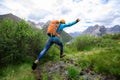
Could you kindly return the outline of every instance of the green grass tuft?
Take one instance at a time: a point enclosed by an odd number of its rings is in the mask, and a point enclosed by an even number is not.
[[[35,74],[34,76],[31,72],[31,67],[30,66],[32,65],[28,64],[21,64],[23,65],[13,66],[8,66],[7,68],[3,69],[1,79],[0,80],[35,80]]]

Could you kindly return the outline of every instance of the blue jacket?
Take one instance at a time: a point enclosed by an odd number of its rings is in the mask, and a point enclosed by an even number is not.
[[[74,21],[73,22],[65,24],[60,24],[58,29],[57,30],[58,33],[60,34],[63,29],[67,27],[70,27],[78,22]]]
[[[62,30],[67,27],[70,27],[78,22],[74,21],[73,22],[65,24],[60,24],[58,29],[57,30],[58,33],[61,34]],[[59,37],[55,36],[56,37],[49,37],[52,39],[58,42],[59,42]]]

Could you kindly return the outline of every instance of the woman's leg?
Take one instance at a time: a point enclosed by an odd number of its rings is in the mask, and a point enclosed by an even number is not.
[[[58,46],[59,44],[60,50],[60,58],[64,57],[66,55],[64,54],[63,53],[63,44],[60,40],[60,39],[56,37],[55,39],[54,37],[54,44],[55,42]]]
[[[42,57],[48,50],[52,45],[53,43],[52,39],[49,39],[46,45],[43,50],[42,50],[37,58],[39,61]]]
[[[48,50],[52,45],[53,43],[52,38],[49,38],[49,39],[45,47],[44,48],[39,54],[37,58],[34,62],[32,66],[32,69],[35,70],[37,66],[38,61],[39,61]]]

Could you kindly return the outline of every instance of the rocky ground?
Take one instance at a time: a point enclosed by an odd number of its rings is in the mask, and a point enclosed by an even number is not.
[[[68,67],[72,66],[75,67],[76,67],[76,68],[79,72],[79,78],[76,80],[117,80],[117,78],[113,76],[107,75],[103,75],[99,73],[97,73],[93,71],[89,68],[90,69],[82,70],[78,65],[77,63],[76,65],[76,59],[72,59],[74,58],[70,59],[69,59],[57,61],[56,62],[48,61],[48,62],[43,65],[45,66],[40,66],[35,70],[37,71],[33,73],[36,75],[37,80],[42,80],[44,76],[43,77],[44,72],[46,72],[48,76],[48,80],[72,80],[74,79],[70,79],[68,75]],[[57,79],[53,79],[54,75],[55,77],[57,74]]]

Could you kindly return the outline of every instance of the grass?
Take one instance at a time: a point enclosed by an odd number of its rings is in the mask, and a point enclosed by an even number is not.
[[[72,66],[71,66],[69,67],[68,68],[68,76],[70,80],[77,80],[79,77],[79,71],[76,67]]]
[[[119,75],[120,75],[120,64],[119,66],[120,60],[120,50],[116,48],[115,49],[107,50],[103,48],[102,50],[102,47],[99,51],[99,49],[93,49],[93,51],[88,51],[88,52],[86,51],[85,53],[81,53],[79,56],[79,58],[77,62],[82,69],[85,69],[90,68],[96,72],[104,74]]]
[[[41,61],[41,64],[43,64],[39,67],[45,67],[42,69],[45,69],[49,67],[44,63],[51,61],[53,61],[49,64],[54,64],[54,62],[59,62],[60,60],[64,61],[68,61],[72,59],[75,59],[75,62],[81,70],[89,69],[95,72],[102,74],[107,74],[116,76],[120,76],[120,47],[119,40],[117,40],[109,38],[94,38],[96,39],[91,38],[87,38],[87,41],[85,36],[82,40],[81,38],[83,37],[79,37],[77,41],[79,42],[74,43],[70,46],[71,45],[66,45],[65,48],[64,48],[67,55],[65,58],[61,59],[59,57],[59,50],[58,48],[54,48],[52,47],[44,57]],[[31,64],[27,63],[24,63],[17,66],[13,66],[9,65],[0,72],[0,80],[36,80],[36,75],[31,73]],[[68,66],[67,72],[68,70],[68,75],[67,75],[70,79],[71,80],[77,80],[79,77],[79,70],[74,66]],[[63,78],[59,73],[53,73],[52,76],[53,80],[63,80],[64,76]],[[42,79],[45,80],[49,79],[49,73],[45,72],[42,75]],[[83,42],[85,43],[87,44],[83,44]],[[81,78],[81,80],[85,80],[83,79]],[[97,77],[96,80],[98,80]],[[81,48],[82,46],[82,50]]]
[[[1,80],[35,80],[35,76],[31,73],[31,67],[30,69],[31,65],[27,63],[24,63],[24,64],[16,66],[9,66],[6,68],[2,70],[2,75],[0,79]]]
[[[117,48],[93,48],[92,50],[88,51],[83,51],[75,53],[69,54],[64,58],[63,59],[63,60],[76,59],[76,62],[80,68],[84,70],[85,69],[90,68],[92,71],[103,74],[108,74],[118,76],[120,75],[120,64],[119,66],[120,60],[120,51],[119,47],[115,47]],[[0,80],[36,80],[36,75],[32,74],[31,71],[31,64],[27,63],[24,63],[24,64],[16,66],[10,66],[10,65],[6,68],[5,68],[2,70]],[[80,71],[74,66],[69,66],[67,70],[68,72],[68,76],[71,80],[75,80],[79,78],[79,76],[78,76]],[[61,75],[53,73],[52,76],[53,80],[60,80],[58,79],[62,80],[63,76],[62,78]],[[42,78],[43,80],[47,80],[49,77],[48,72],[47,74],[46,72],[42,74],[43,77]],[[46,65],[42,65],[41,67],[47,67]],[[56,62],[59,61],[58,59]]]

